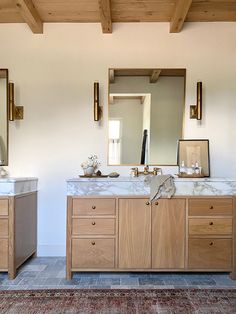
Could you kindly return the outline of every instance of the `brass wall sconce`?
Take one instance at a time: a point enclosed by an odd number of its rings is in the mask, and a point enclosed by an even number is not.
[[[194,119],[201,120],[202,118],[202,82],[197,82],[197,100],[196,105],[191,105],[190,108],[190,119]]]
[[[23,120],[24,110],[23,106],[15,106],[14,95],[14,83],[10,82],[9,85],[9,119],[10,121],[19,120]]]
[[[99,101],[99,82],[94,82],[94,121],[99,121],[101,118],[101,109]]]

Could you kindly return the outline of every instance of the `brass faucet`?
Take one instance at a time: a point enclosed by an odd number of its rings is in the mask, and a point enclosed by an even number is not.
[[[162,174],[162,169],[160,168],[155,167],[154,166],[153,171],[149,171],[149,167],[147,164],[145,167],[144,165],[144,169],[143,171],[139,171],[137,167],[133,168],[131,168],[131,175],[134,177],[138,177],[140,175],[155,175]]]

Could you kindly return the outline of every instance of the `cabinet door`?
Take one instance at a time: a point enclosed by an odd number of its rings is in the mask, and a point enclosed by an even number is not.
[[[151,268],[151,207],[148,203],[148,199],[119,199],[119,268],[133,268],[140,269]]]
[[[184,268],[185,250],[185,223],[186,219],[185,208],[185,199],[161,199],[152,205],[152,268],[167,269],[179,269]]]

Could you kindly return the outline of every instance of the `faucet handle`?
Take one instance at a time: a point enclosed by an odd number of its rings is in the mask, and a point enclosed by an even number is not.
[[[131,168],[131,175],[134,177],[138,177],[139,172],[138,171],[138,167],[133,167],[135,168]]]
[[[158,174],[162,175],[162,168],[154,167],[153,169],[153,173],[154,175],[158,175]]]

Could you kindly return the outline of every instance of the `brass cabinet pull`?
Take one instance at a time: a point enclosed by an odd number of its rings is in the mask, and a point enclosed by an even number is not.
[[[155,205],[158,205],[160,203],[156,202],[155,201]]]
[[[214,208],[211,204],[210,209],[214,209]]]
[[[210,242],[209,245],[211,246],[215,243],[212,242]]]
[[[213,222],[210,222],[209,225],[213,225]]]
[[[92,209],[96,209],[96,205],[95,207],[93,204]]]
[[[93,241],[90,243],[93,245],[95,245],[95,242]]]
[[[146,201],[146,205],[150,205],[150,204],[149,200],[147,203]]]
[[[92,225],[95,225],[97,223],[93,222],[92,221]]]

